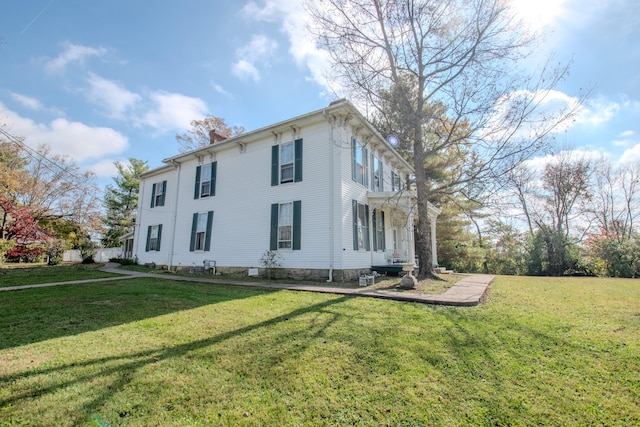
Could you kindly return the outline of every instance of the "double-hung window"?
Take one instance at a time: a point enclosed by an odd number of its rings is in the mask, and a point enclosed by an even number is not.
[[[356,182],[366,187],[368,186],[369,158],[368,149],[358,142],[355,137],[352,137],[351,143],[352,157],[352,179]]]
[[[394,171],[392,171],[391,176],[392,191],[400,191],[401,189],[401,184],[400,175],[399,175]]]
[[[370,249],[369,226],[369,209],[368,205],[359,203],[355,200],[352,200],[353,233],[353,246],[354,250],[358,250],[363,249],[369,251]]]
[[[372,159],[371,163],[372,167],[372,175],[371,190],[375,192],[380,192],[384,191],[383,178],[383,166],[381,161],[376,156],[372,154],[371,159]]]
[[[147,240],[146,245],[146,252],[153,251],[159,251],[160,249],[162,226],[161,224],[157,225],[152,225],[148,226]]]
[[[279,205],[278,222],[278,249],[291,249],[292,245],[293,212],[293,203],[284,203]]]
[[[194,199],[215,196],[217,168],[217,162],[213,162],[197,166],[196,171],[194,194]]]
[[[201,184],[200,197],[209,197],[211,193],[211,163],[202,166],[201,175]]]
[[[166,192],[167,180],[156,183],[154,183],[152,187],[151,204],[151,208],[158,206],[164,206],[165,202],[165,196]]]
[[[271,205],[271,234],[270,249],[275,250],[286,249],[301,250],[301,201],[294,201],[283,203],[275,203]]]
[[[190,251],[209,251],[210,249],[213,219],[213,211],[206,212],[193,213],[190,247]]]
[[[302,159],[303,139],[297,139],[297,140],[277,145],[272,146],[272,158],[271,181],[271,186],[276,186],[282,184],[302,181],[302,167],[303,169]]]
[[[284,183],[293,182],[294,178],[294,146],[293,142],[289,142],[280,146],[280,183]]]

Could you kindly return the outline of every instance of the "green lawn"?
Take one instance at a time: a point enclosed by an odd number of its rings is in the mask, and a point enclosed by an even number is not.
[[[155,279],[134,279],[80,286],[66,286],[0,293],[0,425],[59,426],[197,426],[201,425],[258,426],[361,426],[570,425],[640,425],[640,282],[635,280],[498,277],[491,287],[487,304],[472,308],[451,308],[356,297],[174,282]]]
[[[117,274],[106,273],[98,270],[104,264],[79,264],[52,266],[34,266],[30,264],[18,264],[16,265],[6,264],[0,266],[0,287],[19,286],[34,284],[59,282],[112,277],[117,277]]]

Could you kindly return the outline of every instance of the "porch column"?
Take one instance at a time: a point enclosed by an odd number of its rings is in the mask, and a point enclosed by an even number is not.
[[[439,266],[438,265],[437,254],[437,250],[436,227],[436,220],[437,216],[430,216],[431,234],[431,238],[432,260],[432,265],[435,267]]]

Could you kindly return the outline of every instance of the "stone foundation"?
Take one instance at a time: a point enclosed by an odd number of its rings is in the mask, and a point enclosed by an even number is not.
[[[258,269],[258,277],[267,278],[278,280],[279,279],[300,280],[319,281],[323,282],[329,279],[329,269],[298,269],[276,268],[269,270],[262,267]],[[370,274],[372,270],[368,269],[355,269],[333,270],[333,282],[357,281],[362,274]],[[248,276],[249,267],[216,266],[216,274],[241,276]],[[174,267],[174,269],[187,272],[193,272],[205,274],[203,267],[199,267],[197,271],[192,271],[194,267],[186,266]]]

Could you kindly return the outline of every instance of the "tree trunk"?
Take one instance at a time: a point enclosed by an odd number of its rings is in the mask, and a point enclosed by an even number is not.
[[[418,220],[416,224],[415,233],[416,238],[415,245],[416,254],[419,260],[419,267],[417,279],[422,280],[430,278],[437,278],[433,269],[431,243],[431,233],[429,221],[427,182],[425,168],[425,156],[424,147],[422,141],[422,128],[418,122],[414,126],[414,167],[417,196],[417,204]]]

